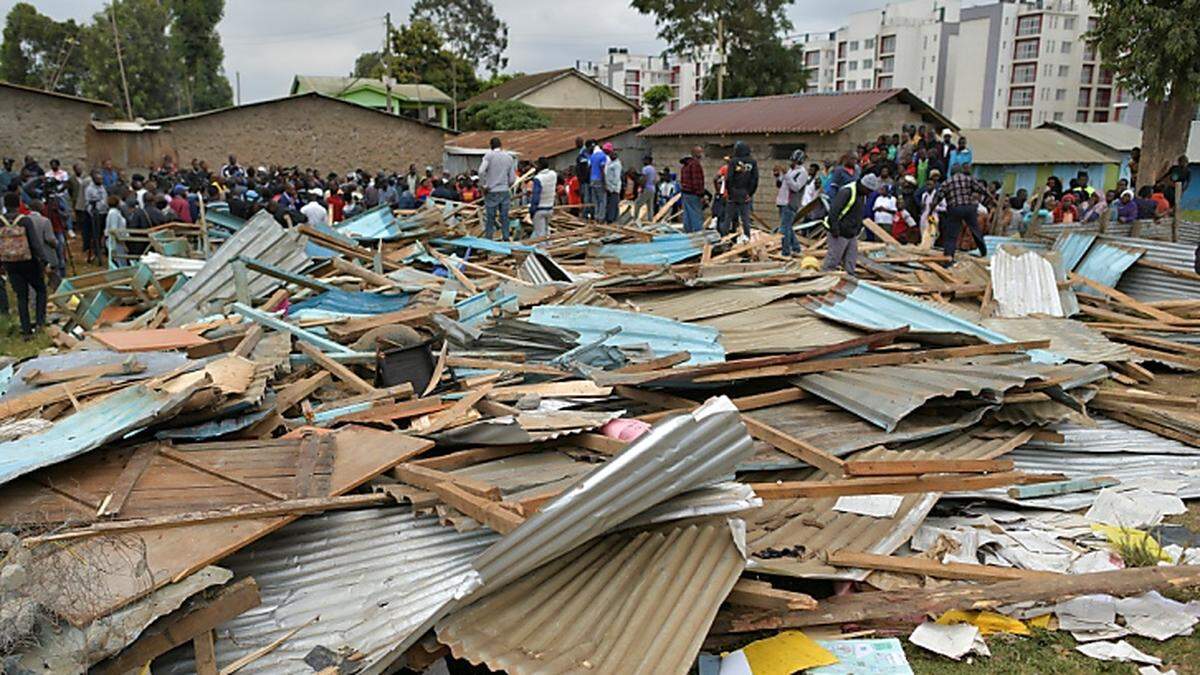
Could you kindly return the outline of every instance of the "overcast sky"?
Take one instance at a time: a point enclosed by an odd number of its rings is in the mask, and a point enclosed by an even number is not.
[[[225,16],[219,26],[225,53],[225,69],[232,85],[238,72],[241,76],[241,101],[246,102],[287,95],[293,74],[331,75],[348,74],[358,54],[382,46],[384,13],[391,12],[394,23],[406,21],[412,1],[355,0],[347,3],[328,0],[226,0]],[[534,72],[573,65],[578,60],[599,60],[610,46],[625,46],[635,53],[659,54],[666,46],[657,39],[653,18],[636,13],[625,0],[492,0],[498,15],[509,24],[508,71]],[[795,0],[790,12],[797,33],[829,30],[841,24],[847,13],[884,5],[885,0]],[[87,20],[104,5],[102,0],[33,0],[41,12],[57,19]],[[0,13],[6,15],[17,0],[0,0]]]

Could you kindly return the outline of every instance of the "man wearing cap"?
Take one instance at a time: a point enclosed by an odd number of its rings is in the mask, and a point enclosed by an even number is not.
[[[852,277],[856,276],[857,247],[858,237],[863,228],[864,210],[866,196],[879,189],[881,181],[876,174],[866,174],[856,181],[852,181],[838,189],[829,207],[829,213],[824,222],[827,229],[828,243],[828,250],[822,265],[822,271],[833,271],[841,268]]]
[[[596,221],[601,221],[605,220],[607,209],[607,191],[605,181],[605,168],[608,162],[608,156],[602,146],[592,140],[588,140],[588,146],[593,148],[589,158],[588,201],[594,205],[590,213],[591,218]]]
[[[808,174],[804,166],[805,152],[801,149],[795,149],[790,156],[791,166],[782,176],[779,195],[780,229],[782,240],[782,248],[781,252],[785,257],[800,254],[800,250],[794,229],[794,221],[803,204],[802,202],[806,186],[809,180]]]
[[[511,195],[510,188],[516,177],[516,160],[512,155],[503,150],[500,138],[494,136],[490,141],[490,149],[483,157],[479,170],[485,194],[485,237],[492,240],[496,227],[496,220],[499,216],[501,234],[504,241],[509,241],[509,211]]]
[[[604,171],[604,185],[606,193],[606,209],[603,220],[607,223],[614,223],[618,216],[623,178],[623,165],[611,142],[604,144],[603,149],[608,158]]]

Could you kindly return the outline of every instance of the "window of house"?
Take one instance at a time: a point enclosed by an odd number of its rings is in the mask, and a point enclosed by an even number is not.
[[[858,68],[858,62],[856,61],[850,61],[848,66],[848,70],[851,71],[856,71]]]
[[[1097,89],[1095,96],[1094,107],[1099,108],[1106,108],[1110,107],[1112,101],[1111,90],[1109,89]]]
[[[859,42],[856,40],[850,41],[848,47],[849,51],[857,51],[859,48]]]
[[[893,78],[890,76],[882,76],[878,78],[878,88],[883,89],[888,89],[892,88],[893,84]]]
[[[879,71],[885,74],[892,73],[894,70],[895,57],[891,56],[881,57],[879,61]]]
[[[1103,67],[1098,71],[1098,79],[1097,83],[1101,85],[1111,85],[1113,82],[1113,72]]]
[[[1008,113],[1007,128],[1030,128],[1032,118],[1031,111],[1026,110],[1022,111],[1011,111]]]
[[[1061,54],[1070,54],[1073,47],[1073,42],[1064,40],[1061,44]]]
[[[1083,50],[1083,59],[1086,61],[1093,61],[1097,60],[1097,50],[1095,45],[1090,43],[1085,42]]]
[[[1017,88],[1015,87],[1010,90],[1009,103],[1009,107],[1028,107],[1033,104],[1034,96],[1032,87],[1025,87]]]
[[[857,82],[852,80],[846,83],[846,90],[853,91],[857,89]]]
[[[1020,60],[1037,59],[1039,48],[1039,42],[1036,38],[1032,40],[1022,40],[1015,43],[1014,60]]]
[[[1049,22],[1049,29],[1057,29],[1059,22],[1059,17],[1051,15]]]
[[[876,45],[876,38],[869,38],[864,41],[863,45],[865,49],[874,49]]]
[[[863,59],[861,67],[864,69],[870,69],[873,64],[873,59]]]
[[[880,38],[879,49],[879,53],[893,53],[896,49],[896,35],[888,35]]]
[[[1082,108],[1090,107],[1091,97],[1091,89],[1085,88],[1081,88],[1079,91],[1077,107]]]
[[[1080,110],[1076,112],[1075,121],[1085,123],[1088,121],[1088,111],[1084,110]]]
[[[801,143],[799,144],[772,144],[770,147],[772,160],[788,160],[794,151],[799,150],[807,150],[806,144]]]
[[[1023,16],[1018,19],[1016,32],[1017,36],[1037,35],[1041,30],[1041,15],[1033,15],[1029,16]]]
[[[1046,40],[1045,45],[1047,54],[1051,54],[1055,52],[1056,42],[1053,40]]]
[[[1109,122],[1109,112],[1106,110],[1098,110],[1093,113],[1092,117],[1092,121],[1097,123],[1102,122]]]
[[[1064,113],[1062,112],[1054,112],[1053,115],[1052,119],[1055,121],[1062,121],[1064,118]]]
[[[1062,25],[1065,30],[1074,30],[1076,26],[1076,18],[1072,16],[1068,16],[1063,18],[1063,23]]]
[[[1058,88],[1055,92],[1055,101],[1066,101],[1067,92],[1066,88]]]
[[[814,66],[819,65],[820,61],[820,51],[814,51],[805,53],[805,66]]]
[[[1070,67],[1069,65],[1058,65],[1058,77],[1069,77]]]
[[[1011,82],[1021,84],[1035,82],[1037,73],[1036,64],[1027,64],[1013,65]]]
[[[864,89],[870,89],[871,87],[871,79],[867,78],[869,79],[865,79],[861,80],[861,87]]]
[[[1085,84],[1091,84],[1093,79],[1094,66],[1090,65],[1085,65],[1081,67],[1080,83]]]

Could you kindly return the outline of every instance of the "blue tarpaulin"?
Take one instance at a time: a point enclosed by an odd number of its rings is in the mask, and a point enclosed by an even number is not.
[[[379,314],[401,310],[408,304],[409,298],[407,294],[388,296],[363,292],[354,292],[335,289],[326,291],[292,305],[289,313],[305,310],[319,310],[336,314],[370,315]]]

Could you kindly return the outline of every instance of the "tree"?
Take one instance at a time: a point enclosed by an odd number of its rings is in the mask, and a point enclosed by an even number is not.
[[[646,90],[642,97],[642,101],[648,113],[642,117],[640,121],[643,126],[649,126],[662,119],[665,115],[665,107],[671,97],[672,93],[670,89],[667,85],[657,85]]]
[[[171,16],[170,43],[176,62],[181,64],[182,94],[184,99],[178,106],[180,112],[192,112],[230,106],[232,102],[232,89],[223,69],[224,52],[216,28],[223,15],[224,0],[168,0],[167,5]]]
[[[499,100],[472,104],[464,113],[466,120],[465,128],[471,130],[515,130],[536,129],[548,127],[551,121],[544,113],[523,102],[511,100]]]
[[[793,27],[784,10],[792,4],[792,0],[632,0],[631,6],[643,14],[654,14],[659,38],[665,41],[674,52],[693,56],[711,49],[720,47],[723,38],[725,51],[730,64],[736,59],[744,59],[760,50],[767,49],[774,53],[783,46],[779,38]],[[744,74],[754,72],[742,67],[739,71]]]
[[[802,92],[807,86],[807,78],[803,63],[803,52],[798,46],[786,47],[777,38],[750,49],[736,48],[730,51],[725,76],[723,96],[729,98],[762,96]],[[704,98],[717,98],[717,75],[715,66],[704,85]]]
[[[0,79],[17,84],[77,95],[81,93],[82,75],[85,70],[78,50],[81,27],[72,20],[59,22],[41,14],[30,4],[20,1],[8,12],[3,32],[3,44],[0,48]]]
[[[445,48],[441,35],[428,21],[416,20],[405,26],[394,27],[389,37],[391,54],[381,55],[377,52],[366,52],[356,59],[354,74],[361,77],[393,77],[397,83],[428,83],[445,92],[457,92],[457,99],[470,97],[481,90],[472,63]]]
[[[1200,0],[1144,1],[1120,0],[1091,0],[1093,10],[1099,13],[1097,25],[1088,35],[1088,40],[1097,47],[1104,67],[1114,72],[1116,84],[1135,96],[1146,98],[1138,182],[1144,184],[1154,181],[1185,151],[1190,124],[1200,99]]]
[[[150,119],[169,116],[181,112],[180,100],[176,93],[182,69],[173,57],[167,34],[170,18],[167,8],[157,0],[122,0],[115,4],[121,54],[128,85],[133,115]],[[116,54],[111,15],[113,3],[94,15],[92,25],[86,30],[83,42],[84,61],[88,68],[83,88],[86,95],[111,102],[118,111],[125,108],[120,66]]]
[[[507,65],[507,59],[503,56],[508,44],[508,25],[497,17],[492,3],[488,0],[415,0],[410,17],[410,23],[425,21],[438,28],[450,51],[467,60],[475,67],[481,67],[494,76]]]
[[[380,79],[384,73],[384,61],[382,51],[371,51],[360,54],[356,59],[352,73],[353,77]]]

